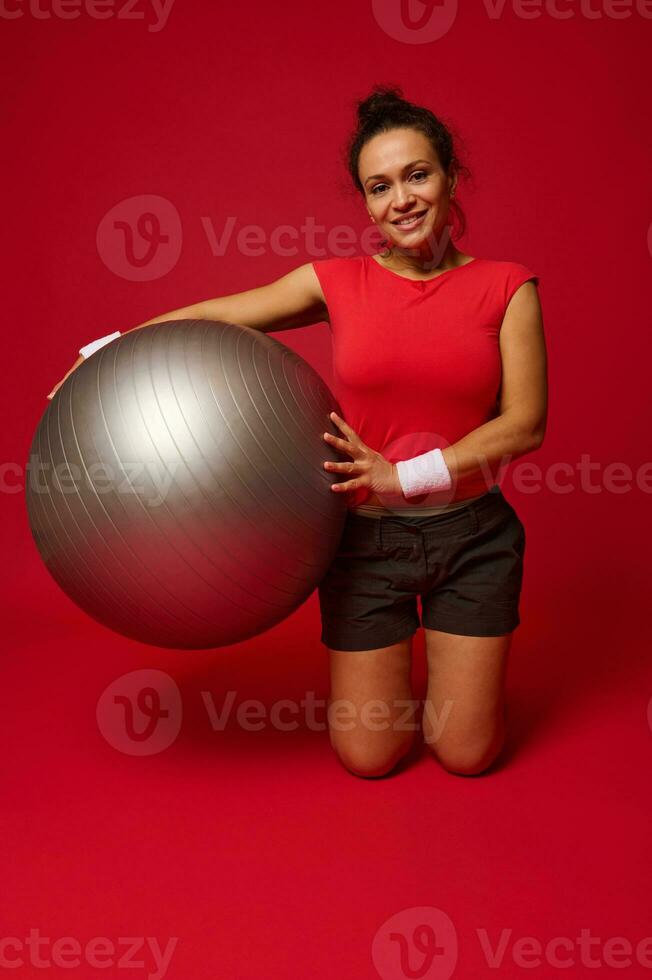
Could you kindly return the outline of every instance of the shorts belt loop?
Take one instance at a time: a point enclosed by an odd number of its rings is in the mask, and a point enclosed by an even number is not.
[[[469,516],[470,524],[470,533],[474,535],[476,534],[479,528],[479,520],[475,502],[468,506],[467,511]]]

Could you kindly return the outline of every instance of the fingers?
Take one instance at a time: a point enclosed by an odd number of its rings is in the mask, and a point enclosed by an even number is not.
[[[348,426],[346,422],[342,419],[333,411],[332,411],[329,416],[344,432]]]
[[[354,446],[346,440],[328,433],[324,433],[323,438],[331,445],[339,450],[353,455]]]
[[[330,418],[348,438],[344,439],[340,438],[329,433],[324,433],[324,439],[334,446],[338,450],[346,452],[353,456],[357,453],[364,452],[367,448],[354,429],[339,416],[334,411],[328,414]]]
[[[342,419],[335,413],[331,411],[330,416],[331,420],[335,422],[339,429],[348,436],[354,436],[356,435],[353,429]]]
[[[67,372],[60,381],[56,384],[52,390],[46,397],[51,400],[58,390],[64,383],[69,376],[73,373],[77,366],[75,365],[67,371]]]

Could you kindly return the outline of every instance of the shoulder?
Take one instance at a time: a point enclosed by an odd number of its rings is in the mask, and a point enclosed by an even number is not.
[[[325,258],[313,260],[311,264],[313,269],[323,288],[337,286],[338,283],[346,284],[359,276],[365,265],[366,255],[355,255],[344,257],[333,256]]]
[[[360,267],[370,257],[363,254],[357,254],[352,256],[331,256],[320,259],[312,260],[312,264],[316,271],[327,270],[347,270]]]
[[[507,279],[524,275],[538,280],[538,274],[528,266],[520,262],[511,260],[502,260],[486,258],[482,258],[477,261],[480,263],[479,268],[484,269],[486,273],[500,279]]]
[[[539,286],[539,276],[537,272],[521,262],[510,260],[482,259],[477,271],[485,276],[488,286],[506,307],[519,288],[527,282],[532,282],[535,286]],[[532,293],[536,296],[536,290],[532,288]]]

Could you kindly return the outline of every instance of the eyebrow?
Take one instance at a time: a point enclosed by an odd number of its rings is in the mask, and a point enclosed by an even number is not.
[[[402,171],[403,172],[411,168],[417,164],[421,163],[425,163],[431,166],[431,161],[420,159],[411,162],[405,165]],[[374,174],[376,175],[369,176],[364,182],[365,185],[370,181],[386,176],[383,174]]]

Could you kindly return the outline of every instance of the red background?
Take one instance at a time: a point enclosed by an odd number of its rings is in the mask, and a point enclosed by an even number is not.
[[[460,946],[454,977],[493,977],[477,935],[485,928],[493,944],[512,929],[500,976],[552,977],[562,971],[547,962],[526,971],[510,954],[518,938],[578,937],[583,927],[602,941],[622,935],[633,945],[649,934],[650,672],[649,657],[649,284],[650,274],[649,19],[633,9],[567,2],[567,20],[543,6],[539,17],[521,17],[511,3],[495,18],[483,3],[465,4],[443,38],[422,45],[389,37],[368,2],[222,4],[176,0],[162,30],[149,30],[155,15],[140,1],[141,20],[114,16],[64,19],[8,0],[3,18],[4,237],[3,482],[2,822],[3,878],[0,937],[110,937],[179,937],[168,978],[404,977],[403,971],[379,973],[371,952],[375,935],[393,915],[419,906],[436,907],[452,919]],[[546,442],[529,460],[550,477],[558,463],[571,467],[564,492],[544,482],[528,493],[509,470],[503,489],[528,529],[521,626],[514,636],[508,682],[511,727],[508,746],[494,772],[468,779],[444,772],[424,751],[399,773],[381,781],[357,779],[339,766],[324,731],[245,731],[233,721],[221,732],[212,731],[200,693],[274,702],[328,694],[327,653],[320,643],[317,594],[288,620],[253,641],[209,653],[156,650],[114,635],[82,614],[53,583],[33,546],[23,505],[24,469],[32,436],[50,391],[89,340],[199,299],[251,289],[329,251],[312,252],[300,231],[294,256],[266,246],[253,258],[231,241],[223,255],[212,255],[204,223],[262,226],[267,236],[284,223],[298,229],[309,215],[328,230],[344,224],[360,235],[369,222],[342,164],[342,147],[354,123],[353,103],[378,82],[401,84],[406,97],[439,113],[459,131],[474,179],[460,190],[470,226],[459,246],[468,254],[523,262],[539,274],[550,365],[550,411]],[[145,668],[165,670],[182,689],[183,725],[171,748],[147,758],[131,757],[108,744],[96,724],[96,705],[104,689],[122,674]],[[183,229],[178,263],[157,279],[133,282],[106,266],[96,241],[101,219],[121,201],[141,195],[161,195],[177,209]],[[275,335],[330,379],[328,327],[321,324]],[[104,970],[83,967],[48,971],[55,976],[148,976],[147,967]],[[423,636],[414,648],[415,697],[425,695]],[[609,484],[609,465],[630,467],[629,481]],[[573,976],[594,975],[575,946]],[[582,459],[596,465],[588,488],[576,470]],[[623,976],[651,975],[636,959]],[[45,975],[27,962],[14,976]],[[635,485],[648,463],[648,487]]]

